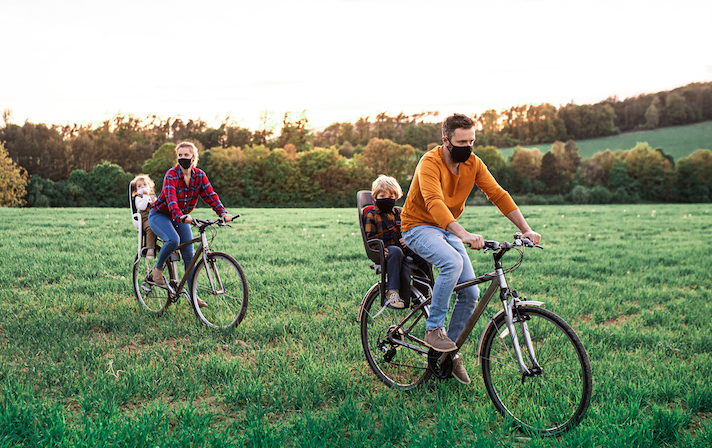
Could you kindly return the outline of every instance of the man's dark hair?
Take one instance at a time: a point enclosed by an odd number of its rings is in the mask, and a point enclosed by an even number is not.
[[[443,122],[442,126],[442,130],[443,136],[450,140],[454,134],[455,130],[459,128],[468,129],[474,127],[474,121],[466,115],[456,113],[453,115],[446,118]]]

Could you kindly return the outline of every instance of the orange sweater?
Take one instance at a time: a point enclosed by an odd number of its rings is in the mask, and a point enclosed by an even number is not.
[[[486,194],[487,198],[497,206],[504,216],[518,208],[511,197],[496,181],[480,158],[473,154],[466,162],[460,163],[457,176],[452,172],[445,162],[442,155],[442,146],[438,146],[425,154],[418,163],[401,216],[402,232],[419,225],[429,225],[445,229],[451,222],[455,221],[463,212],[466,200],[475,184]]]

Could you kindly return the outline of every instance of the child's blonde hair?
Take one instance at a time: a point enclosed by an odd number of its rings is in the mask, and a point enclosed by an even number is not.
[[[137,196],[137,184],[138,180],[143,179],[150,189],[149,193],[151,196],[155,196],[155,184],[149,176],[145,174],[138,174],[131,182],[131,193],[132,197]]]
[[[373,199],[377,198],[378,194],[386,192],[392,193],[396,193],[396,199],[400,199],[403,195],[402,190],[398,182],[395,178],[389,176],[383,175],[379,175],[377,179],[373,182],[371,188]]]

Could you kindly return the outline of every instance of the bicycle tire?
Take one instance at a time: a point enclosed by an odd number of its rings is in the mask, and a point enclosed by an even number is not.
[[[427,348],[421,343],[425,335],[426,315],[424,309],[410,317],[403,327],[408,330],[400,332],[401,337],[412,335],[415,339],[408,337],[408,343],[421,347],[426,353],[422,354],[412,349],[389,342],[387,335],[388,331],[396,326],[401,319],[408,315],[411,309],[398,309],[385,308],[379,316],[375,316],[381,310],[380,293],[380,283],[376,283],[369,292],[363,306],[363,311],[361,315],[361,337],[364,354],[371,369],[381,381],[390,387],[402,390],[410,390],[418,387],[428,381],[432,374],[428,365]],[[415,290],[411,285],[411,289],[415,295]]]
[[[220,329],[225,329],[236,326],[244,319],[248,304],[248,286],[246,277],[242,268],[234,258],[227,254],[220,252],[211,252],[207,256],[213,278],[218,274],[223,287],[222,292],[213,293],[206,271],[204,259],[200,260],[195,266],[191,289],[191,305],[198,319],[207,326]],[[201,308],[197,305],[196,296],[209,303],[206,307]]]
[[[133,265],[133,287],[136,298],[140,305],[147,310],[160,316],[170,304],[169,290],[148,283],[145,279],[155,265],[155,260],[150,260],[137,255]],[[174,278],[173,271],[173,267],[171,263],[166,263],[166,271],[164,275],[169,279]]]
[[[524,377],[520,374],[503,313],[495,317],[482,339],[481,360],[483,379],[488,393],[495,406],[502,414],[511,418],[526,431],[551,436],[563,433],[578,424],[587,412],[592,394],[592,376],[589,358],[582,343],[572,328],[562,319],[551,311],[534,307],[522,306],[517,308],[521,320],[514,324],[524,360],[530,370],[532,365],[522,334],[522,322],[526,322],[531,336],[536,358],[542,369],[541,374]]]

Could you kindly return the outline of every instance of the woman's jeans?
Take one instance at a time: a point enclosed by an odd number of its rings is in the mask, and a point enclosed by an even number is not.
[[[163,269],[167,260],[172,252],[178,247],[180,243],[192,240],[193,236],[190,224],[184,223],[177,223],[173,221],[170,215],[151,209],[148,220],[150,226],[153,231],[163,242],[162,248],[158,254],[156,265],[157,269]],[[181,249],[181,255],[183,259],[186,270],[194,254],[194,249],[192,243]],[[193,273],[191,272],[184,289],[189,290],[192,283],[192,279]]]
[[[450,298],[457,283],[475,279],[472,265],[463,243],[457,236],[443,229],[426,225],[419,225],[401,234],[407,246],[428,262],[439,268],[439,273],[434,283],[430,314],[426,322],[426,330],[432,330],[444,326]],[[447,334],[450,339],[455,341],[471,316],[479,297],[479,290],[476,285],[457,291],[457,299],[450,320]]]

